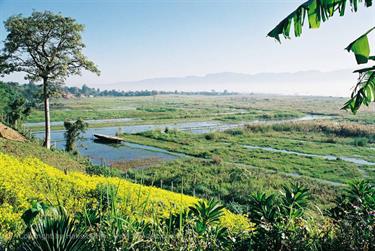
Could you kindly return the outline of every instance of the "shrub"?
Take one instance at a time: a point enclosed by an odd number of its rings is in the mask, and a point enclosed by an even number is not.
[[[239,128],[235,128],[233,129],[228,129],[223,132],[225,133],[233,136],[242,135],[243,135],[243,130]]]
[[[249,214],[252,222],[256,223],[257,231],[254,239],[253,248],[256,250],[306,250],[308,245],[307,243],[309,238],[308,234],[308,230],[306,227],[304,215],[308,205],[310,197],[309,191],[305,188],[297,183],[290,186],[284,186],[280,195],[273,194],[267,195],[264,193],[258,193],[254,194],[250,197],[249,208]]]
[[[369,140],[367,138],[363,137],[356,137],[358,138],[354,138],[353,143],[354,147],[355,146],[363,147],[368,145],[367,144],[369,143]]]
[[[73,250],[71,251],[89,250],[89,239],[86,233],[87,229],[86,227],[75,222],[71,217],[67,215],[63,208],[59,208],[59,210],[52,211],[52,214],[45,214],[34,223],[30,225],[22,235],[22,240],[20,244],[19,250],[31,251],[38,250],[52,251],[59,250]]]
[[[212,156],[212,158],[211,163],[215,165],[221,165],[223,161],[221,157],[217,155],[216,155]]]
[[[81,119],[76,120],[78,121],[72,122],[68,121],[64,121],[64,127],[66,131],[65,130],[64,136],[66,140],[66,144],[65,149],[68,152],[74,152],[76,147],[76,142],[79,138],[81,134],[85,132],[89,124],[85,122]]]
[[[90,175],[95,175],[107,177],[117,177],[121,176],[121,171],[117,170],[117,169],[105,166],[99,165],[88,165],[86,168],[86,173]]]
[[[333,219],[336,236],[327,245],[326,249],[347,250],[375,250],[375,188],[374,184],[364,180],[356,181],[349,184],[349,187],[345,189],[344,193],[336,198],[336,206],[328,211],[328,215]]]
[[[337,143],[337,140],[335,138],[331,137],[327,139],[326,139],[325,143],[329,143],[333,144]]]
[[[205,136],[204,136],[206,140],[216,140],[217,138],[216,134],[214,133],[207,133],[209,134],[205,134]]]

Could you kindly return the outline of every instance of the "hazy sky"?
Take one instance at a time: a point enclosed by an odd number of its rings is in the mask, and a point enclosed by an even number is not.
[[[266,34],[282,19],[304,1],[290,0],[251,0],[247,1],[231,0],[161,1],[79,0],[0,0],[0,20],[3,21],[12,15],[21,13],[28,16],[32,10],[49,10],[73,17],[86,26],[83,37],[87,47],[84,53],[97,64],[103,73],[100,77],[85,73],[82,77],[69,79],[68,85],[94,84],[98,85],[123,81],[159,77],[198,75],[219,72],[238,72],[247,73],[270,72],[292,72],[311,69],[326,71],[356,67],[353,56],[343,50],[349,43],[375,24],[375,8],[361,8],[359,12],[354,14],[348,13],[344,18],[336,17],[324,24],[317,30],[304,30],[302,38],[293,39],[279,44],[272,39],[266,38]],[[2,25],[0,31],[0,40],[4,40],[6,33]],[[21,76],[13,75],[7,80],[19,80]]]

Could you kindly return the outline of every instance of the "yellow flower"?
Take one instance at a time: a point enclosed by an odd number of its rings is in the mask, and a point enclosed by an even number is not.
[[[88,203],[95,203],[96,199],[90,196],[90,192],[96,189],[98,185],[105,184],[117,187],[118,191],[118,195],[121,200],[119,207],[124,212],[135,218],[143,218],[151,220],[154,215],[161,217],[166,217],[171,213],[178,212],[198,202],[197,198],[176,193],[154,187],[135,184],[126,180],[118,178],[111,178],[95,176],[90,176],[83,173],[75,172],[67,174],[34,158],[28,158],[23,160],[19,160],[14,157],[0,153],[0,200],[5,201],[0,207],[0,234],[6,236],[11,231],[22,231],[22,221],[20,217],[25,210],[29,208],[29,202],[34,199],[52,203],[56,205],[61,202],[69,213],[81,212]],[[245,217],[225,211],[225,215],[221,220],[222,224],[233,230],[237,229],[248,230],[253,227]]]

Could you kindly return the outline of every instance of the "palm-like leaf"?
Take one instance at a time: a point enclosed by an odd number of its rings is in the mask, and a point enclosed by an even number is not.
[[[89,250],[88,240],[85,236],[85,229],[79,228],[70,217],[65,214],[60,212],[61,214],[53,217],[50,216],[41,218],[35,224],[31,226],[29,230],[26,234],[26,239],[22,245],[21,250],[31,250],[29,251],[38,250],[50,251],[67,250],[75,251],[84,250]]]
[[[259,224],[263,222],[267,222],[271,223],[275,222],[276,219],[279,212],[279,208],[277,205],[276,197],[273,194],[268,196],[264,193],[256,193],[250,196],[249,208],[250,216],[250,217],[252,221]]]
[[[304,212],[308,205],[311,195],[308,189],[298,183],[295,183],[290,186],[283,186],[283,189],[281,199],[282,211],[287,215],[285,216],[294,217],[298,217],[302,216]]]
[[[290,30],[293,22],[295,36],[298,37],[302,34],[302,27],[307,17],[310,28],[319,28],[321,22],[325,22],[336,13],[343,17],[348,6],[354,12],[358,11],[358,6],[363,3],[366,8],[372,6],[373,0],[309,0],[302,4],[293,12],[284,19],[273,29],[267,35],[281,42],[280,38],[281,34],[285,38],[290,38]],[[355,114],[361,106],[364,105],[368,106],[371,102],[375,101],[375,83],[373,75],[374,74],[375,66],[354,71],[360,74],[359,80],[354,90],[351,95],[351,99],[344,105],[343,109],[347,110],[349,109]],[[346,50],[354,53],[357,63],[362,64],[368,63],[369,60],[375,60],[375,56],[370,56],[370,47],[368,39],[368,34],[373,31],[375,26],[347,46]]]
[[[212,199],[207,202],[202,200],[198,202],[195,206],[191,207],[190,208],[194,216],[195,216],[202,221],[202,223],[208,224],[217,223],[224,214],[224,206],[222,205],[217,201],[213,199]]]
[[[190,207],[191,214],[196,220],[196,230],[198,233],[202,233],[206,231],[207,228],[211,225],[217,224],[220,220],[220,219],[224,214],[224,206],[223,206],[217,201],[213,199],[212,199],[207,202],[208,201],[200,201],[194,206]]]
[[[375,71],[369,70],[366,71],[360,74],[359,80],[351,96],[351,99],[345,103],[344,107],[341,109],[345,109],[345,110],[349,109],[355,114],[358,110],[362,104],[367,105],[368,107],[371,102],[375,101]]]
[[[290,38],[290,30],[293,22],[295,36],[298,37],[302,34],[302,27],[304,24],[306,17],[307,17],[310,28],[320,28],[320,23],[326,21],[336,13],[339,13],[340,17],[344,15],[348,5],[351,7],[350,9],[355,12],[358,10],[358,5],[363,2],[366,7],[372,6],[372,0],[309,0],[301,5],[294,11],[284,19],[272,30],[267,35],[280,41],[280,35],[282,35],[286,38]]]
[[[350,183],[349,182],[349,186],[346,190],[346,196],[350,204],[360,207],[362,206],[369,210],[375,210],[375,186],[368,181],[364,180],[359,180],[361,181],[357,181]]]

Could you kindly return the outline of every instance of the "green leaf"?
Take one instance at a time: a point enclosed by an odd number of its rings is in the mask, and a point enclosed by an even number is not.
[[[308,7],[308,15],[309,27],[312,29],[318,28],[320,27],[319,12],[317,4],[317,0],[314,0]]]
[[[370,48],[369,44],[368,37],[367,35],[375,29],[375,27],[373,27],[346,47],[346,50],[350,52],[350,51],[354,53],[358,64],[364,64],[368,62],[370,55]]]
[[[346,48],[348,51],[352,51],[355,55],[357,63],[360,64],[364,64],[368,62],[368,60],[370,53],[370,48],[368,39],[367,35],[365,35],[360,37],[354,41]]]
[[[343,108],[341,109],[348,110],[350,109],[355,115],[359,108],[363,105],[364,105],[368,106],[371,102],[375,101],[375,72],[373,71],[366,71],[360,74],[360,76],[359,81],[356,86],[356,87],[351,96],[351,99],[345,103]]]
[[[353,73],[361,73],[359,74],[370,71],[375,70],[375,66],[371,66],[373,67],[369,67],[360,69],[354,71]]]
[[[320,27],[320,23],[326,21],[333,16],[338,12],[340,16],[345,15],[346,5],[348,1],[351,7],[350,10],[355,13],[358,9],[358,4],[364,2],[364,7],[370,7],[372,4],[372,0],[349,0],[309,0],[300,5],[300,6],[285,18],[273,29],[267,35],[274,38],[280,42],[280,35],[284,35],[284,38],[289,38],[289,30],[287,26],[289,26],[292,19],[294,20],[295,36],[298,37],[301,35],[305,16],[308,16],[309,28],[314,29]]]

